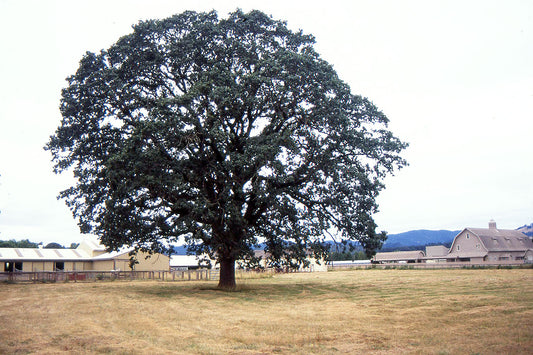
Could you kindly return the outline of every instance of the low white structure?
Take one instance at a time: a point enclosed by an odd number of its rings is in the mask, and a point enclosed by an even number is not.
[[[424,251],[417,250],[415,251],[408,251],[386,252],[376,253],[372,260],[373,262],[378,263],[420,263],[424,261],[425,255]]]
[[[329,264],[334,267],[355,267],[364,265],[368,265],[372,264],[370,259],[366,260],[346,260],[334,261],[330,261]]]
[[[201,268],[201,258],[197,256],[193,255],[172,255],[170,258],[170,269],[174,271],[178,271],[193,270]]]

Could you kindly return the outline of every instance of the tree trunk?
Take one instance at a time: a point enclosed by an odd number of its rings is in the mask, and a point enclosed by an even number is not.
[[[218,288],[228,290],[232,290],[236,288],[235,275],[235,258],[225,258],[220,260],[220,272]]]

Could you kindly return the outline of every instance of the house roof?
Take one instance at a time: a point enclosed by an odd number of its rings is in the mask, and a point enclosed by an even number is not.
[[[415,251],[405,251],[389,252],[385,252],[377,253],[374,257],[374,261],[385,261],[406,260],[404,261],[411,260],[419,260],[425,256],[424,252],[420,250]]]
[[[524,251],[528,249],[533,249],[533,243],[531,239],[524,234],[516,230],[507,230],[492,228],[484,229],[486,228],[465,228],[469,231],[478,236],[485,247],[489,252],[516,251]]]

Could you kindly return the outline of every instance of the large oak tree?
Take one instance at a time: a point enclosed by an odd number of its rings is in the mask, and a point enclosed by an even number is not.
[[[62,123],[45,147],[52,153],[56,173],[71,170],[77,179],[76,185],[61,193],[78,219],[81,230],[99,235],[106,246],[115,249],[127,245],[146,251],[164,251],[167,245],[185,239],[193,252],[207,254],[218,260],[221,269],[219,287],[234,288],[234,261],[251,257],[254,244],[264,242],[275,263],[296,263],[304,261],[309,252],[322,253],[321,242],[329,231],[358,242],[371,254],[381,246],[386,236],[377,232],[372,216],[377,210],[376,197],[383,186],[383,177],[405,164],[399,153],[407,146],[387,130],[387,117],[367,99],[354,95],[329,64],[313,50],[313,36],[289,30],[285,24],[257,11],[245,13],[239,10],[220,20],[215,12],[205,13],[187,12],[162,20],[144,21],[135,26],[132,33],[121,38],[107,50],[86,54],[61,95]]]

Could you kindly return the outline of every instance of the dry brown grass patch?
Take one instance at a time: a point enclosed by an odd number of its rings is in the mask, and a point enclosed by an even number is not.
[[[64,353],[185,354],[356,353],[475,354],[530,353],[533,349],[533,270],[359,270],[343,272],[277,275],[273,277],[241,280],[237,292],[222,292],[215,289],[216,282],[199,282],[181,283],[149,281],[53,284],[0,284],[0,353],[17,354],[33,353],[46,354]]]

